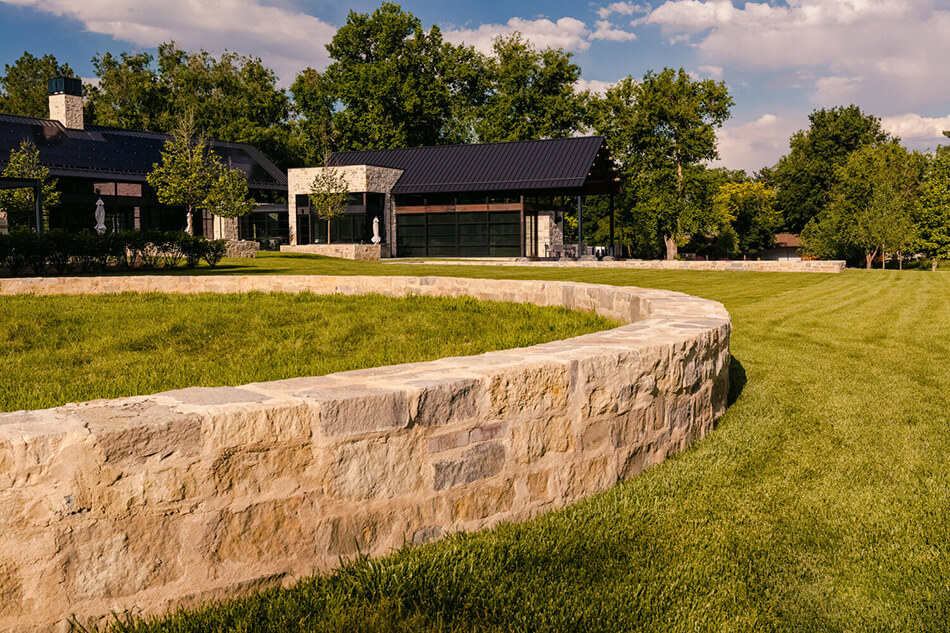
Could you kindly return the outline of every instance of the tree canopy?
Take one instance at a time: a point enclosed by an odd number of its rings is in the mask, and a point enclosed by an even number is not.
[[[0,176],[11,178],[41,180],[41,209],[43,217],[48,217],[49,211],[59,203],[60,197],[56,179],[50,177],[48,168],[41,164],[38,150],[32,141],[24,140],[18,148],[11,151],[6,165]],[[22,189],[0,189],[0,211],[6,211],[10,226],[14,228],[28,228],[35,223],[35,194],[32,188]]]
[[[673,258],[685,233],[704,230],[714,219],[710,215],[712,205],[696,203],[708,200],[703,162],[717,158],[716,131],[729,116],[733,101],[724,82],[692,79],[685,70],[667,68],[657,74],[649,70],[639,82],[628,76],[610,89],[593,106],[594,127],[608,138],[613,154],[623,166],[622,177],[625,190],[629,190],[645,215],[651,218],[657,234],[663,238],[667,258]]]
[[[93,59],[99,84],[88,89],[88,107],[96,124],[170,133],[183,113],[192,112],[196,122],[205,133],[218,140],[252,144],[278,164],[284,166],[293,164],[295,158],[290,148],[290,102],[285,92],[278,87],[275,73],[263,65],[260,59],[228,52],[216,57],[205,51],[186,52],[172,42],[159,45],[156,58],[147,53],[113,55],[107,52]]]
[[[68,64],[60,64],[55,56],[48,54],[38,58],[25,51],[14,63],[5,65],[3,74],[0,78],[0,112],[45,119],[49,114],[48,91],[47,80],[57,77],[74,77],[74,73]]]
[[[479,142],[489,142],[566,137],[584,128],[585,108],[585,97],[575,92],[575,85],[580,76],[580,68],[570,61],[571,54],[560,49],[535,50],[518,32],[506,37],[496,38],[493,49],[495,54],[485,62],[487,83],[483,104],[479,107],[475,132]]]
[[[847,257],[850,250],[863,254],[868,269],[879,253],[886,258],[888,252],[904,252],[913,245],[916,237],[915,218],[919,201],[918,196],[926,164],[926,158],[919,153],[907,151],[896,140],[881,144],[864,147],[854,151],[837,171],[829,205],[820,215],[810,221],[802,235],[803,250],[816,255]]]
[[[851,153],[861,148],[886,142],[890,138],[883,130],[877,117],[863,113],[857,105],[827,109],[817,109],[809,115],[809,128],[795,133],[790,140],[790,152],[781,158],[774,167],[766,171],[766,177],[776,190],[776,205],[783,218],[783,228],[795,232],[801,231],[809,220],[820,214],[831,202],[832,190],[837,181],[838,169],[846,163]]]
[[[333,115],[335,144],[340,150],[420,146],[438,144],[450,110],[450,94],[445,80],[444,45],[440,30],[435,25],[426,31],[419,20],[396,5],[385,1],[372,15],[350,11],[346,21],[327,46],[332,62],[325,71],[327,88],[336,106]]]

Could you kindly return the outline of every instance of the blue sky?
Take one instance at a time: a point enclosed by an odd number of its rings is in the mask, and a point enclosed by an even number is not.
[[[698,77],[725,80],[736,102],[733,117],[719,133],[721,165],[752,170],[771,164],[787,150],[789,134],[806,126],[808,113],[816,107],[855,104],[883,119],[885,127],[916,149],[931,149],[941,141],[940,131],[950,127],[950,0],[798,0],[750,2],[739,0],[522,1],[419,0],[400,3],[428,25],[438,24],[449,41],[466,42],[487,51],[493,36],[519,30],[538,47],[557,46],[570,50],[582,70],[581,88],[601,90],[625,75],[641,76],[646,70],[682,66]],[[323,47],[351,10],[371,12],[380,2],[364,0],[347,3],[311,0],[0,0],[0,63],[10,63],[26,50],[37,55],[52,53],[86,78],[94,76],[91,58],[100,51],[153,51],[158,43],[172,39],[187,49],[230,50],[261,57],[288,85],[304,66],[323,68],[328,61]]]

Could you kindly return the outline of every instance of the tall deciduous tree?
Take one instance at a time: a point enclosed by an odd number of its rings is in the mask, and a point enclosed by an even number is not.
[[[56,179],[50,178],[48,168],[41,164],[38,150],[32,141],[24,140],[18,148],[11,151],[5,167],[0,173],[3,177],[41,181],[41,213],[48,218],[49,210],[59,203],[60,197]],[[0,211],[6,211],[10,226],[14,228],[28,228],[35,214],[35,191],[31,188],[26,189],[10,189],[0,190]]]
[[[45,119],[49,115],[48,94],[48,80],[57,77],[74,77],[74,71],[66,64],[60,64],[54,55],[47,54],[40,58],[34,56],[27,51],[13,63],[5,65],[4,73],[0,78],[0,112]]]
[[[494,44],[494,54],[487,62],[489,82],[484,105],[480,109],[475,129],[479,141],[487,142],[566,137],[583,128],[585,112],[585,96],[575,92],[575,85],[580,76],[580,68],[571,61],[571,54],[561,49],[536,50],[518,32],[506,37],[499,37]]]
[[[370,15],[350,11],[346,21],[327,46],[332,62],[325,71],[326,86],[334,101],[334,130],[338,149],[392,148],[439,144],[450,110],[450,94],[444,75],[444,46],[440,30],[435,25],[426,31],[419,20],[393,3],[386,2]]]
[[[918,248],[926,255],[934,260],[950,258],[950,146],[939,147],[929,162],[921,198],[921,203],[917,217],[918,231]]]
[[[593,104],[594,127],[607,136],[613,153],[622,163],[624,188],[636,197],[636,203],[656,222],[656,231],[662,238],[668,260],[675,257],[684,233],[702,230],[710,223],[711,205],[706,204],[703,162],[718,157],[715,131],[728,118],[733,102],[723,82],[693,80],[685,70],[665,68],[661,73],[648,72],[639,82],[629,76],[608,90],[605,96]]]
[[[803,251],[814,254],[847,253],[850,247],[863,255],[868,269],[879,253],[884,261],[889,253],[902,254],[916,239],[914,219],[919,201],[919,193],[925,165],[923,156],[915,152],[909,152],[895,140],[881,145],[864,147],[852,153],[845,164],[838,170],[830,204],[819,216],[811,220],[802,234]]]
[[[815,110],[809,116],[809,128],[795,133],[790,140],[790,152],[781,158],[775,166],[765,172],[766,179],[776,190],[776,205],[783,218],[783,228],[793,232],[800,232],[811,218],[815,217],[831,203],[831,195],[839,168],[846,163],[851,153],[860,148],[886,142],[889,137],[882,129],[878,118],[864,113],[855,104],[850,106]]]

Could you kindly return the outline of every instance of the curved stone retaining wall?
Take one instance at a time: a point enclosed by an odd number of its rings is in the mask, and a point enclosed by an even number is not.
[[[423,543],[451,532],[530,518],[602,490],[635,475],[708,432],[727,404],[730,320],[721,304],[673,292],[561,282],[379,277],[142,277],[0,280],[0,293],[225,292],[258,290],[295,292],[460,295],[590,310],[629,324],[611,330],[517,350],[234,387],[192,388],[146,396],[72,404],[52,409],[0,414],[0,630],[48,628],[74,613],[82,618],[131,609],[153,612],[179,604],[224,597],[324,570],[358,551],[379,556],[408,542]]]

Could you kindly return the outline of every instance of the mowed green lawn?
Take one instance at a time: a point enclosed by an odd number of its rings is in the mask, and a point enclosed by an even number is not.
[[[455,299],[416,296],[400,299],[371,295],[354,297],[299,294],[160,295],[130,294],[96,296],[0,296],[0,411],[45,408],[75,401],[144,394],[192,386],[234,385],[434,359],[530,345],[612,327],[612,323],[595,315],[523,304],[482,302],[466,297]]]
[[[241,270],[331,274],[407,274],[566,279],[673,289],[723,301],[733,317],[733,403],[713,433],[690,450],[601,495],[530,522],[445,540],[375,561],[354,561],[338,573],[301,582],[296,587],[135,625],[137,631],[947,631],[950,614],[950,273],[851,271],[838,275],[712,272],[708,273],[364,264],[282,256],[235,263]]]

